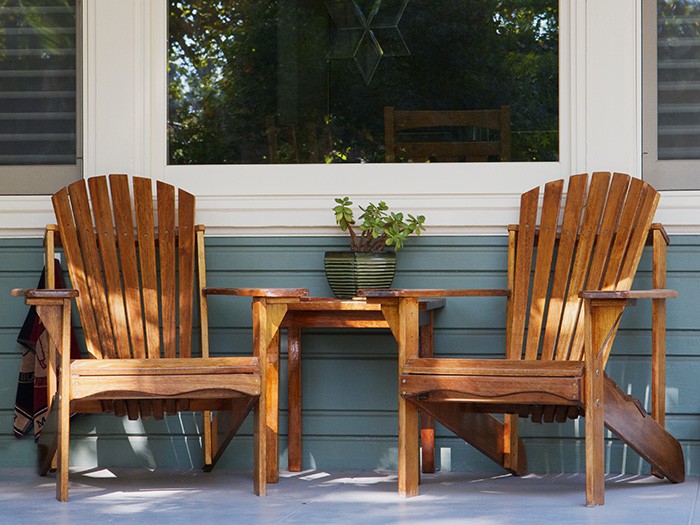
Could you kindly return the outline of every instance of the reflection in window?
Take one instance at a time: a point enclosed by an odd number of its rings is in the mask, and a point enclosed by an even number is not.
[[[551,161],[558,160],[558,0],[444,0],[438,3],[427,0],[225,0],[218,2],[169,0],[169,163],[174,164],[296,163],[320,162]],[[449,156],[438,151],[436,143],[448,143]],[[417,157],[407,144],[421,143]]]

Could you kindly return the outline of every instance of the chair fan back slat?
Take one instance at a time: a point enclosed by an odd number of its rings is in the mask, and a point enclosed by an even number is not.
[[[601,289],[605,270],[613,254],[614,241],[620,224],[620,219],[628,201],[630,177],[625,174],[616,173],[613,177],[608,190],[604,209],[591,264],[586,277],[582,284],[577,281],[574,290],[577,294],[582,289]],[[582,359],[584,343],[583,317],[584,313],[581,300],[577,298],[578,312],[576,323],[570,331],[570,343],[560,350],[564,359],[578,360]],[[636,201],[632,206],[636,207]],[[624,236],[623,232],[620,237]]]
[[[632,179],[630,183],[625,202],[620,217],[618,226],[616,230],[614,241],[611,248],[610,254],[600,286],[601,289],[611,289],[616,286],[619,278],[622,264],[629,244],[632,231],[636,220],[636,216],[642,196],[644,183],[639,179]]]
[[[552,286],[543,338],[541,356],[542,360],[551,360],[554,355],[555,347],[559,333],[563,309],[566,300],[567,286],[574,257],[578,234],[584,207],[588,182],[588,174],[580,174],[570,178],[567,191],[556,261]]]
[[[126,319],[126,315],[114,229],[113,217],[106,177],[93,177],[88,180],[99,247],[101,261],[107,293],[107,302],[109,309],[109,314],[116,347],[117,356],[121,358],[128,358],[131,354]]]
[[[178,260],[179,280],[180,352],[180,356],[187,357],[191,355],[194,292],[194,278],[195,234],[194,228],[195,208],[195,199],[193,195],[180,189],[178,193]]]
[[[82,180],[69,186],[69,192],[83,263],[88,288],[80,292],[88,296],[95,318],[98,330],[98,335],[103,357],[110,358],[117,357],[109,314],[109,310],[107,302],[107,292],[103,278],[102,267],[97,244],[97,239],[86,187]]]
[[[647,185],[645,185],[639,207],[635,214],[632,232],[630,236],[629,248],[626,252],[617,281],[617,290],[627,290],[631,288],[633,278],[640,261],[648,233],[653,221],[653,219],[660,197],[659,193]]]
[[[639,207],[635,216],[635,221],[630,238],[629,247],[626,251],[625,257],[620,271],[616,285],[616,290],[627,290],[631,288],[633,278],[641,258],[646,239],[653,220],[654,214],[660,198],[660,194],[647,185],[645,185]],[[603,366],[607,363],[611,347],[609,344],[604,350],[602,357]]]
[[[59,228],[62,243],[66,258],[72,286],[81,292],[76,299],[79,313],[85,334],[86,347],[89,354],[99,359],[103,357],[98,334],[97,325],[89,294],[82,292],[88,289],[86,271],[83,264],[83,260],[69,197],[68,188],[64,188],[52,196],[52,201]]]
[[[625,198],[628,192],[629,177],[617,174],[612,179],[599,231],[597,237],[593,256],[586,280],[582,285],[590,289],[599,289],[602,284],[603,275],[608,262],[613,255],[612,249],[619,225],[619,221],[624,208]]]
[[[193,195],[180,190],[177,197],[173,186],[158,181],[154,204],[153,183],[150,179],[134,177],[131,184],[127,175],[109,175],[79,181],[59,191],[52,197],[72,284],[80,292],[77,302],[89,354],[97,358],[153,358],[178,356],[189,357],[192,353],[192,329],[194,309],[195,233],[194,228],[195,200]],[[160,406],[134,406],[120,402],[119,411],[130,413],[137,410],[144,414],[163,410]]]
[[[508,337],[509,347],[506,354],[509,359],[522,359],[523,340],[525,329],[525,315],[529,293],[537,216],[539,199],[539,188],[535,188],[521,196],[521,209],[516,248],[515,274],[512,301],[513,312],[511,330]]]
[[[153,205],[152,184],[150,179],[146,179],[134,177],[133,181],[134,201],[134,206],[136,213],[136,226],[137,232],[139,261],[141,278],[141,289],[143,304],[147,344],[147,354],[150,359],[160,357],[160,331],[159,298],[155,241],[155,225],[153,213]]]
[[[596,172],[592,175],[588,189],[588,176],[584,174],[570,177],[562,213],[563,180],[545,185],[539,231],[535,248],[536,209],[538,202],[538,187],[522,195],[521,213],[516,238],[508,244],[515,247],[514,277],[511,281],[512,291],[507,339],[507,358],[512,359],[583,360],[583,310],[579,292],[586,289],[628,290],[631,286],[659,198],[659,193],[642,181],[621,173]],[[550,410],[542,413],[546,421],[563,415]]]
[[[145,338],[138,266],[137,262],[136,245],[132,212],[133,208],[131,198],[128,179],[127,175],[111,175],[109,179],[115,219],[115,234],[118,239],[118,246],[125,300],[131,346],[132,358],[146,358]]]
[[[610,179],[610,173],[593,173],[587,197],[582,221],[579,230],[577,246],[573,264],[569,279],[566,298],[555,353],[555,360],[568,360],[568,355],[581,308],[581,303],[578,293],[583,288],[596,244],[596,235],[600,226]]]
[[[175,194],[174,187],[159,181],[157,185],[158,223],[158,243],[160,267],[160,285],[163,340],[163,357],[175,357],[177,353],[177,327],[176,282],[174,278],[177,269],[175,251],[176,236],[175,215]]]
[[[564,181],[558,180],[547,184],[545,188],[540,223],[540,227],[532,289],[530,313],[526,340],[525,359],[533,360],[537,358],[550,285],[551,268],[554,254],[558,220]]]

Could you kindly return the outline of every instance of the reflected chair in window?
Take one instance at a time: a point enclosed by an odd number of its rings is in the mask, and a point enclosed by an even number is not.
[[[269,327],[281,322],[287,304],[308,293],[301,289],[275,289],[207,288],[205,276],[204,227],[195,224],[195,198],[190,193],[159,181],[155,186],[150,179],[134,177],[131,185],[126,174],[80,180],[57,192],[52,198],[58,224],[47,228],[47,260],[52,261],[54,245],[62,244],[73,289],[14,290],[15,295],[24,295],[27,303],[34,306],[58,352],[52,352],[49,376],[49,417],[40,445],[46,454],[39,471],[47,473],[55,456],[57,471],[57,500],[68,500],[70,414],[111,412],[131,419],[162,416],[183,411],[202,412],[202,439],[205,471],[212,468],[248,414],[254,412],[254,492],[264,496],[266,489],[266,398],[277,395],[274,381],[266,380],[278,372],[267,367],[267,348],[277,342]],[[253,348],[232,348],[236,357],[209,356],[208,297],[212,295],[232,295],[253,297]],[[75,298],[89,358],[69,360],[71,300]],[[199,332],[199,346],[193,340]]]
[[[511,140],[510,107],[504,104],[500,109],[478,110],[397,110],[390,106],[384,108],[385,132],[385,162],[409,161],[414,162],[472,162],[505,161],[510,160]]]
[[[667,239],[661,225],[651,225],[660,194],[644,181],[621,174],[596,173],[590,178],[585,174],[571,177],[564,197],[564,180],[547,183],[542,196],[538,187],[522,195],[519,224],[509,227],[507,288],[502,290],[414,290],[360,291],[364,295],[380,303],[399,345],[399,491],[408,496],[418,492],[418,409],[424,411],[510,472],[522,476],[527,468],[524,444],[518,436],[518,417],[529,417],[535,422],[562,422],[583,416],[585,420],[586,502],[590,506],[604,504],[604,468],[605,426],[652,465],[652,473],[678,483],[685,479],[683,452],[677,440],[664,430],[665,394],[665,299],[677,296],[675,291],[665,289],[665,253]],[[455,297],[506,297],[505,359],[444,357],[420,358],[418,352],[418,298],[432,296]],[[652,416],[636,400],[622,391],[604,371],[624,308],[639,299],[652,299]],[[652,290],[630,290],[647,239],[653,239]],[[468,348],[469,353],[488,354],[487,349]],[[465,349],[455,346],[447,349],[452,356]],[[503,421],[490,414],[505,414]]]

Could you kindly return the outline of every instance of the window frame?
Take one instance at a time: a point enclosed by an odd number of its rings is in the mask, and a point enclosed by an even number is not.
[[[642,153],[643,157],[642,170],[644,179],[657,189],[662,190],[700,190],[700,159],[694,159],[662,160],[658,159],[658,100],[657,51],[657,0],[642,0],[641,27],[642,71]]]
[[[165,0],[125,3],[121,0],[83,1],[83,108],[84,172],[88,174],[124,173],[162,179],[176,184],[198,195],[198,221],[207,225],[207,235],[246,236],[340,235],[329,209],[335,196],[346,195],[360,202],[380,197],[399,209],[426,214],[428,221],[427,235],[504,235],[504,226],[516,220],[520,194],[540,183],[576,173],[614,170],[641,176],[641,3],[637,0],[588,0],[560,1],[560,161],[555,163],[474,163],[423,165],[245,166],[166,167],[167,9]],[[43,195],[0,196],[0,237],[41,237],[45,224],[55,221],[50,200]],[[700,233],[700,192],[667,192],[663,194],[657,218],[672,233]]]
[[[167,99],[160,100],[158,94],[167,93],[167,2],[153,2],[151,17],[156,22],[151,55],[151,85],[155,96],[150,127],[152,131],[150,171],[158,177],[176,185],[188,187],[201,196],[217,196],[227,191],[234,198],[238,196],[260,196],[277,197],[307,195],[329,195],[368,193],[389,197],[422,194],[425,180],[430,180],[430,195],[478,194],[501,193],[503,188],[516,188],[520,191],[569,173],[571,163],[572,119],[567,110],[571,107],[570,96],[571,75],[567,71],[573,40],[561,35],[573,35],[576,17],[581,8],[572,8],[569,1],[559,0],[560,20],[559,161],[549,162],[396,164],[354,164],[248,165],[167,165],[167,135],[164,124],[167,120]]]
[[[64,164],[4,165],[0,166],[0,196],[35,195],[51,195],[61,188],[82,178],[83,171],[83,58],[85,50],[83,40],[83,20],[84,12],[83,0],[76,0],[76,103],[76,164]]]

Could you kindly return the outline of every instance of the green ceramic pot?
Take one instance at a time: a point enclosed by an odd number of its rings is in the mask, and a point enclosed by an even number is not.
[[[324,258],[324,266],[327,279],[330,286],[336,297],[343,299],[355,297],[358,289],[366,288],[385,289],[390,288],[394,277],[396,264],[396,256],[395,252],[379,253],[362,253],[346,251],[348,252],[326,252]]]

